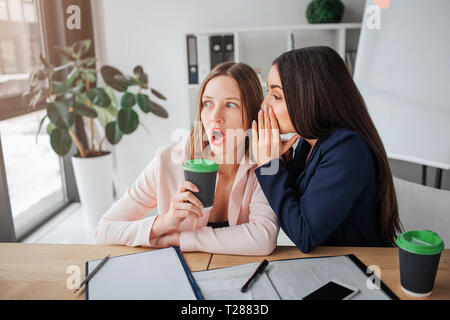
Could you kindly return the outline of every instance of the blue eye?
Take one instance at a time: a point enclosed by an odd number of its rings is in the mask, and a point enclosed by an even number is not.
[[[210,107],[212,103],[209,101],[205,101],[203,104],[204,107]]]
[[[227,104],[227,108],[235,108],[238,106],[235,104],[230,102],[230,103]]]

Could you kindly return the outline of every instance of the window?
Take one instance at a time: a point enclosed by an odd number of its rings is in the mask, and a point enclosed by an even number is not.
[[[22,234],[37,221],[54,212],[56,208],[62,207],[67,201],[61,173],[60,159],[51,148],[48,135],[45,130],[45,125],[37,137],[36,136],[40,120],[45,114],[45,109],[0,122],[0,131],[4,161],[11,208],[16,234]]]
[[[51,0],[0,0],[0,241],[20,241],[47,220],[59,212],[72,201],[79,201],[70,156],[62,158],[56,155],[50,145],[46,128],[48,123],[46,119],[36,140],[36,135],[41,120],[45,116],[44,103],[32,109],[22,106],[21,101],[22,94],[28,90],[29,74],[40,67],[39,54],[43,54],[54,65],[61,63],[53,49],[56,44],[64,46],[83,39],[93,39],[90,0],[74,0],[69,3],[79,5],[83,16],[82,28],[78,30],[66,30],[65,23],[67,1]]]
[[[0,20],[8,20],[9,17],[8,12],[7,0],[0,0]]]
[[[34,1],[32,0],[22,0],[23,19],[25,22],[32,23],[37,23],[36,6],[35,8]]]
[[[61,159],[52,151],[44,125],[39,135],[36,135],[40,121],[45,114],[45,110],[32,110],[21,107],[20,96],[27,90],[29,73],[40,66],[39,54],[43,53],[41,33],[41,27],[38,22],[37,5],[36,0],[0,0],[0,120],[0,132],[2,144],[3,164],[5,170],[10,206],[10,212],[15,228],[14,232],[18,238],[66,204],[68,200],[63,179]],[[9,109],[21,109],[20,116],[10,117]]]
[[[37,20],[36,7],[34,0],[0,0],[0,94],[0,98],[17,94],[20,94],[26,90],[28,80],[28,76],[31,71],[39,66],[39,62],[38,55],[42,52],[41,47],[40,27]]]

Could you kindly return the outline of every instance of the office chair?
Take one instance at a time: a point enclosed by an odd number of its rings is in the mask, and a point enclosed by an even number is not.
[[[444,242],[446,248],[450,248],[450,191],[438,189],[410,182],[394,177],[394,183],[398,204],[400,220],[403,225],[405,231],[418,230],[422,230],[427,229],[436,232]]]

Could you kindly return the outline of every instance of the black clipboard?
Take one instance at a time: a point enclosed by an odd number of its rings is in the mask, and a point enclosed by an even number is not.
[[[370,269],[353,254],[348,254],[346,255],[325,256],[315,257],[289,258],[285,259],[271,260],[269,262],[269,267],[271,263],[287,261],[296,261],[313,260],[317,260],[331,258],[344,257],[348,259],[349,264],[352,264],[357,267],[357,269],[365,275],[365,278],[375,280],[379,286],[379,290],[385,294],[389,299],[394,300],[400,300]],[[229,267],[215,268],[211,270],[199,271],[194,274],[200,273],[207,272],[214,272],[218,270],[225,270],[230,268],[239,267],[239,264],[234,266]],[[248,265],[246,263],[240,265]],[[201,289],[201,282],[200,284],[200,291]],[[279,293],[277,294],[281,297]],[[220,278],[222,280],[224,279]]]
[[[357,265],[360,270],[365,274],[366,274],[368,278],[372,277],[372,276],[378,279],[379,281],[381,290],[386,294],[393,300],[400,300],[382,281],[382,280],[377,277],[373,272],[369,273],[365,272],[370,269],[368,269],[368,267],[353,254],[350,254],[346,256],[349,257],[355,265]]]
[[[315,259],[328,258],[344,256],[349,258],[359,269],[361,272],[367,276],[367,278],[374,277],[379,281],[380,285],[380,289],[388,296],[393,300],[400,300],[382,281],[382,280],[377,277],[373,272],[368,273],[367,270],[370,270],[366,265],[353,254],[349,254],[347,255],[327,256],[315,257],[295,258],[287,259],[273,260],[276,261],[299,260],[308,259]]]

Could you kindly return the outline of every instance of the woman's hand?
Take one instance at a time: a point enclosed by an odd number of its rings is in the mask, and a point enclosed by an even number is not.
[[[162,236],[157,239],[154,246],[158,248],[164,248],[172,246],[180,246],[180,240],[179,242],[180,236],[180,232],[174,232],[172,233],[166,234]]]
[[[161,236],[165,234],[175,231],[184,220],[189,217],[194,219],[202,217],[203,203],[191,192],[198,192],[198,189],[192,182],[184,181],[179,184],[178,193],[171,197],[170,207],[167,213],[159,215],[154,222],[151,234],[152,234],[152,238]]]
[[[292,137],[286,142],[282,142],[279,131],[279,126],[278,121],[271,107],[264,106],[258,113],[258,123],[254,120],[252,124],[252,146],[253,156],[257,163],[258,167],[276,158],[278,158],[290,149],[300,136],[296,135]]]

